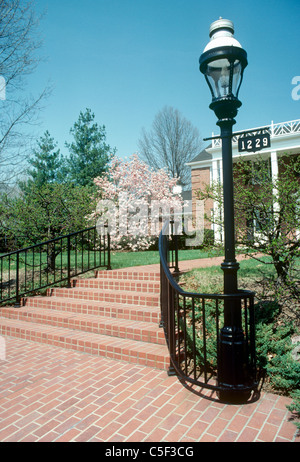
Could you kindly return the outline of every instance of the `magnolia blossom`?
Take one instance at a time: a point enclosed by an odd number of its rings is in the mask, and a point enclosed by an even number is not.
[[[183,202],[180,194],[174,192],[179,179],[171,177],[165,169],[155,170],[139,159],[139,155],[135,154],[127,160],[122,160],[114,156],[111,161],[108,171],[101,177],[95,178],[94,182],[97,188],[98,206],[93,216],[101,227],[107,221],[111,238],[112,247],[116,249],[127,248],[134,251],[148,249],[155,241],[160,232],[163,220],[177,216],[181,218]]]

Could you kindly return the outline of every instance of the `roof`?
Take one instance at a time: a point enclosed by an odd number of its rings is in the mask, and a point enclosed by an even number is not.
[[[200,161],[211,160],[213,155],[206,150],[207,149],[211,147],[211,145],[209,146],[207,146],[206,149],[203,150],[193,159],[189,162],[188,163],[188,164]]]
[[[192,191],[190,190],[186,190],[182,191],[181,195],[183,200],[191,200],[192,198]]]

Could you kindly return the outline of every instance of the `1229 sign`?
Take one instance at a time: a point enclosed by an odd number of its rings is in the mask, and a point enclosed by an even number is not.
[[[246,137],[242,137],[238,139],[238,151],[241,152],[247,151],[248,152],[255,152],[265,148],[270,147],[271,143],[270,142],[270,134],[261,134],[263,135],[258,135]]]

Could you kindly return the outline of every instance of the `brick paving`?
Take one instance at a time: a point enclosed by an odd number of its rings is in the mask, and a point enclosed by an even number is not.
[[[257,401],[242,405],[229,405],[220,403],[212,392],[198,389],[180,381],[177,377],[169,377],[165,371],[95,356],[20,339],[6,337],[6,361],[0,361],[0,442],[208,442],[300,442],[289,412],[285,407],[291,400],[281,396],[263,393]]]
[[[5,360],[0,360],[0,442],[175,442],[180,443],[215,442],[300,442],[300,438],[286,405],[292,401],[288,398],[264,393],[255,401],[242,405],[231,405],[220,403],[214,393],[180,381],[177,377],[168,377],[164,365],[144,360],[139,363],[130,362],[130,357],[118,357],[111,345],[110,355],[102,356],[90,340],[83,348],[72,349],[71,344],[66,345],[65,328],[72,329],[74,343],[77,335],[76,329],[89,328],[85,335],[95,335],[93,329],[106,329],[107,325],[89,323],[84,314],[88,312],[98,316],[99,293],[96,300],[82,302],[78,299],[68,301],[68,308],[63,315],[57,311],[46,315],[39,311],[46,299],[40,296],[28,299],[27,313],[20,308],[20,316],[37,316],[40,323],[47,316],[47,323],[51,323],[54,316],[61,327],[39,324],[40,335],[37,339],[33,334],[33,323],[29,322],[31,337],[22,336],[22,328],[15,328],[13,338],[11,329],[7,334],[8,323],[26,323],[21,319],[0,319],[5,332]],[[124,305],[122,316],[132,323],[126,329],[127,335],[135,335],[132,321],[139,319],[138,323],[149,322],[149,313],[154,316],[152,322],[157,322],[152,305],[141,311],[138,307],[133,311]],[[194,267],[220,263],[215,258],[181,263],[180,267],[183,271]],[[118,310],[115,299],[101,302],[102,307],[116,317]],[[130,270],[143,282],[145,266]],[[147,337],[147,349],[162,348]],[[153,279],[157,279],[157,265],[147,267],[148,272],[153,272]],[[54,344],[47,343],[51,329],[56,331]],[[123,279],[124,271],[113,271],[114,279]],[[91,290],[80,282],[76,290]],[[61,309],[59,297],[54,297],[56,308]],[[141,298],[142,288],[134,285],[132,291],[138,290]],[[75,341],[78,347],[84,336],[81,331],[81,339]],[[130,290],[129,286],[123,287],[119,286],[120,290]],[[99,289],[99,281],[94,281],[99,290],[104,290],[103,286]],[[111,337],[110,342],[118,342],[117,338]],[[147,320],[140,317],[147,312]],[[83,312],[81,317],[78,312],[79,306]],[[154,296],[158,288],[153,285]],[[139,335],[144,335],[142,328]],[[157,336],[155,342],[160,342]]]

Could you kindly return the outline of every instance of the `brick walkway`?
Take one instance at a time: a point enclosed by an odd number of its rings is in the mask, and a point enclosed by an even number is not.
[[[243,405],[227,405],[219,402],[213,393],[181,382],[175,377],[169,377],[165,371],[150,367],[87,354],[18,338],[5,337],[5,360],[0,361],[0,442],[9,442],[167,442],[300,442],[300,437],[285,406],[292,400],[275,395],[262,393],[257,401]],[[181,270],[199,266],[199,262],[180,263]]]
[[[296,426],[289,420],[290,414],[286,409],[289,399],[270,394],[263,394],[258,401],[244,405],[228,405],[219,403],[211,393],[204,398],[203,390],[192,390],[189,385],[182,384],[176,377],[168,377],[164,371],[88,355],[19,339],[6,338],[6,361],[0,361],[1,368],[0,409],[0,442],[89,442],[253,442],[299,442],[300,438],[296,436]]]

